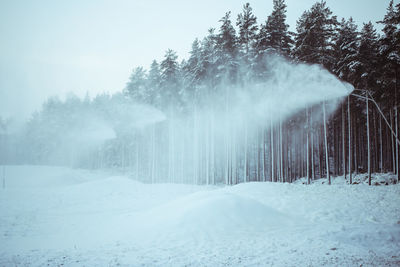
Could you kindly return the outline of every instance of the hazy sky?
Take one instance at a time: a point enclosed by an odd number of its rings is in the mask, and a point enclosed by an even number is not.
[[[43,0],[0,0],[0,116],[25,118],[47,98],[53,95],[65,96],[69,91],[83,97],[88,91],[91,96],[101,92],[115,92],[123,89],[133,67],[140,66],[148,67],[153,59],[160,61],[168,47],[176,51],[181,59],[187,57],[192,42],[196,37],[203,38],[210,27],[219,28],[219,20],[228,10],[232,11],[232,20],[235,24],[237,15],[246,1],[232,0],[203,0],[199,1],[177,0],[116,1],[108,0],[71,0],[65,1]],[[327,0],[327,4],[338,18],[352,16],[358,24],[369,21],[375,22],[382,19],[390,0]],[[287,15],[291,30],[295,30],[296,21],[303,12],[312,6],[315,0],[287,0]],[[260,24],[264,22],[272,10],[272,0],[249,1]]]

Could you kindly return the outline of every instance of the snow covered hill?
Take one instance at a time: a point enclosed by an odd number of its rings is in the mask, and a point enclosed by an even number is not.
[[[0,266],[139,266],[322,266],[400,266],[400,185],[383,186],[347,185],[339,180],[330,186],[320,183],[310,185],[271,183],[249,183],[228,187],[184,185],[178,184],[144,184],[123,176],[116,176],[111,173],[42,166],[6,166],[5,188],[0,190]]]

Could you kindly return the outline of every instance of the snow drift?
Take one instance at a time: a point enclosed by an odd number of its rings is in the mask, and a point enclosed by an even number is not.
[[[205,191],[196,193],[177,199],[145,212],[139,220],[141,224],[146,226],[147,231],[157,235],[167,232],[174,234],[181,234],[191,236],[220,233],[229,234],[233,234],[240,229],[246,229],[246,231],[258,231],[261,229],[266,229],[289,226],[295,224],[293,218],[284,214],[253,199],[236,195],[225,191],[217,190]]]
[[[172,184],[145,184],[113,174],[63,168],[36,166],[6,166],[6,188],[0,190],[0,266],[20,265],[41,266],[49,264],[75,266],[92,265],[207,265],[211,266],[236,265],[269,265],[292,266],[296,265],[327,266],[381,265],[398,266],[400,256],[398,203],[400,194],[400,185],[378,186],[372,187],[361,184],[351,186],[339,181],[331,186],[316,183],[312,185],[273,183],[248,183],[230,187],[200,186]]]

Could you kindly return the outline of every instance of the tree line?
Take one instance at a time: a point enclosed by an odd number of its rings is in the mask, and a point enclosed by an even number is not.
[[[232,184],[249,181],[275,181],[290,182],[300,177],[308,177],[308,181],[322,177],[345,175],[355,173],[392,171],[399,175],[399,163],[397,135],[399,129],[397,84],[400,61],[400,4],[395,5],[390,1],[386,14],[379,23],[383,25],[382,34],[378,34],[372,22],[364,23],[360,31],[352,18],[338,20],[324,1],[318,1],[298,19],[295,32],[290,32],[286,19],[286,5],[284,0],[273,0],[273,12],[259,25],[249,3],[245,4],[234,22],[229,11],[219,20],[219,29],[210,28],[205,38],[193,40],[189,58],[179,62],[176,52],[168,48],[161,62],[153,61],[149,69],[138,67],[134,69],[123,92],[114,96],[99,96],[92,100],[74,100],[76,105],[70,105],[72,100],[47,102],[42,110],[33,116],[27,127],[28,137],[39,139],[45,134],[39,124],[47,122],[45,117],[54,117],[55,121],[72,115],[71,108],[76,110],[79,118],[80,109],[94,110],[102,105],[111,105],[115,99],[124,99],[117,101],[140,103],[155,107],[167,114],[168,120],[156,123],[144,128],[127,130],[119,125],[126,123],[121,119],[114,138],[88,150],[76,161],[79,166],[98,168],[105,167],[119,167],[131,171],[137,178],[152,182],[161,181]],[[235,110],[234,95],[239,88],[261,84],[271,79],[274,66],[267,62],[273,62],[275,54],[294,64],[306,63],[319,65],[340,79],[363,91],[358,92],[359,97],[350,96],[340,102],[340,107],[331,113],[327,112],[330,103],[323,101],[306,107],[289,118],[270,119],[259,124],[246,115],[234,122],[230,119]],[[48,138],[44,139],[38,150],[33,147],[39,143],[34,139],[27,144],[31,149],[30,157],[41,163],[48,161],[50,154],[58,145],[46,149]],[[102,111],[103,117],[111,118],[114,111]],[[52,105],[62,112],[48,111]]]

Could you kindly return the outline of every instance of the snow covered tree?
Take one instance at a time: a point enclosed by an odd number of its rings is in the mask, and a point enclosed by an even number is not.
[[[396,93],[395,89],[399,74],[400,68],[400,4],[396,5],[397,11],[393,6],[393,1],[390,1],[388,9],[387,7],[387,12],[383,20],[378,22],[384,25],[383,31],[384,35],[380,38],[379,43],[379,54],[380,64],[382,68],[382,72],[381,85],[384,89],[384,92],[382,92],[382,98],[385,98],[387,105],[393,104],[391,100],[393,100],[393,96],[396,97],[392,92]]]
[[[252,75],[261,79],[265,78],[268,74],[266,63],[267,57],[272,53],[276,53],[287,57],[290,53],[291,44],[293,43],[291,38],[291,34],[288,30],[289,25],[286,22],[286,5],[284,0],[273,0],[273,12],[269,15],[265,24],[261,24],[259,31],[256,37],[255,48],[255,63],[253,68],[254,74]]]
[[[150,103],[155,105],[158,106],[160,105],[160,97],[161,99],[160,92],[160,81],[161,79],[159,65],[156,60],[153,60],[150,66],[150,69],[147,78],[147,90],[149,91],[150,99]]]
[[[250,50],[254,45],[256,38],[258,28],[257,23],[257,19],[253,13],[249,3],[246,3],[243,7],[242,13],[238,14],[236,25],[239,27],[239,33],[238,42],[240,46],[240,51],[243,56],[242,57],[245,63],[248,64],[250,63],[250,55],[251,51]]]
[[[192,48],[190,52],[190,56],[186,65],[187,65],[189,72],[190,74],[191,72],[190,83],[192,85],[196,85],[200,83],[202,74],[201,63],[201,48],[199,40],[196,38],[194,42],[192,44]]]
[[[384,35],[379,39],[379,58],[382,69],[381,73],[380,86],[381,91],[379,95],[384,106],[385,107],[390,110],[390,114],[392,119],[392,126],[395,130],[396,136],[399,131],[398,127],[399,125],[398,121],[399,113],[399,95],[398,90],[400,67],[400,3],[393,7],[393,1],[390,2],[383,20],[378,22],[384,25],[383,31]],[[399,182],[400,182],[399,161],[399,147],[392,135],[392,146],[393,170],[397,173]]]
[[[383,32],[384,34],[380,40],[380,53],[388,62],[392,67],[396,65],[400,65],[400,43],[399,45],[400,37],[400,4],[397,5],[397,12],[393,6],[393,0],[392,0],[387,8],[387,12],[383,20],[378,22],[384,25]]]
[[[335,34],[335,30],[338,23],[337,22],[336,16],[332,16],[332,12],[326,5],[325,0],[314,4],[310,10],[304,12],[297,22],[297,32],[295,36],[295,47],[293,53],[298,60],[309,63],[320,64],[330,70],[334,63],[332,40]]]
[[[376,89],[377,84],[378,72],[378,41],[376,31],[374,28],[373,24],[370,22],[365,24],[364,25],[361,32],[360,39],[360,44],[359,49],[357,54],[356,77],[355,84],[356,88],[365,89],[372,91]]]
[[[338,32],[334,39],[335,63],[333,68],[333,72],[340,78],[348,82],[352,83],[354,78],[355,68],[358,65],[357,58],[359,43],[359,38],[357,30],[357,27],[352,18],[348,20],[342,19],[339,27]]]
[[[235,81],[237,77],[238,65],[237,58],[238,50],[237,43],[236,32],[231,22],[230,17],[231,12],[227,12],[223,18],[219,21],[223,24],[220,27],[219,33],[217,37],[217,41],[216,45],[217,51],[217,61],[216,61],[218,68],[218,79],[227,78],[231,81]]]
[[[133,71],[125,88],[125,94],[129,96],[136,101],[140,102],[147,103],[150,101],[147,88],[146,85],[146,71],[142,68],[144,67],[138,67],[133,70]]]
[[[160,80],[162,104],[161,105],[177,103],[180,97],[180,92],[178,76],[179,66],[177,60],[177,56],[175,51],[168,49],[166,52],[164,59],[161,63],[160,66],[161,80]]]
[[[335,64],[332,71],[341,79],[352,84],[355,78],[356,67],[358,63],[357,60],[357,55],[359,47],[359,40],[357,28],[352,18],[348,19],[349,20],[342,19],[336,35],[334,39]],[[342,140],[341,155],[343,156],[337,159],[341,161],[342,171],[346,179],[346,164],[349,168],[350,182],[352,179],[352,175],[351,153],[348,157],[349,161],[348,165],[346,162],[346,120],[345,111],[348,111],[349,120],[350,120],[350,98],[348,98],[347,108],[345,108],[345,103],[342,104],[342,112],[337,114],[335,118],[336,122],[341,125],[341,134],[339,134]],[[348,150],[351,151],[351,140],[350,136],[348,140]],[[348,128],[349,134],[351,136],[351,125],[349,121]],[[338,144],[335,149],[339,151]]]
[[[200,57],[201,59],[199,69],[200,67],[201,78],[203,83],[207,83],[209,88],[214,88],[216,84],[217,78],[216,76],[217,72],[217,40],[218,36],[215,33],[215,29],[211,27],[208,31],[208,35],[202,40],[201,45],[201,53]]]
[[[268,16],[266,23],[264,27],[264,31],[266,35],[265,38],[266,45],[274,50],[278,53],[283,55],[287,55],[290,53],[290,49],[292,41],[290,35],[288,31],[289,26],[286,22],[286,5],[284,0],[273,0],[273,9],[272,14]]]

